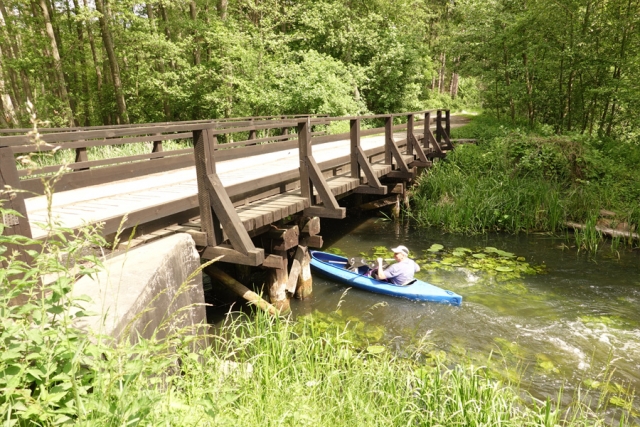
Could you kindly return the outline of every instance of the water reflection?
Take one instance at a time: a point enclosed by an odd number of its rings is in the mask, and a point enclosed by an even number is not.
[[[409,225],[371,219],[334,221],[323,220],[322,226],[325,248],[336,247],[350,255],[356,255],[377,246],[407,245],[418,257],[435,242],[449,248],[462,247],[473,248],[490,246],[522,256],[533,265],[546,265],[546,274],[528,275],[508,281],[489,280],[486,272],[452,268],[448,271],[423,269],[417,277],[461,294],[465,300],[460,308],[430,303],[422,303],[382,296],[344,287],[314,274],[314,290],[312,298],[292,305],[295,317],[317,311],[328,313],[339,307],[344,317],[352,316],[372,325],[384,327],[386,343],[401,352],[424,337],[433,344],[433,351],[444,351],[449,361],[461,360],[491,367],[498,377],[516,380],[537,399],[555,398],[562,387],[568,402],[577,387],[597,387],[602,383],[604,371],[611,374],[611,386],[627,397],[630,390],[640,390],[640,312],[637,308],[640,301],[640,252],[628,251],[612,256],[605,252],[594,259],[573,249],[561,249],[564,240],[544,235],[508,235],[496,234],[473,236],[444,234],[437,230],[418,230]],[[608,403],[612,412],[623,403],[614,400]]]

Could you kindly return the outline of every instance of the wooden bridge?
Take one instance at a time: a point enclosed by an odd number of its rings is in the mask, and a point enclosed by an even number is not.
[[[295,292],[302,296],[311,291],[296,285],[307,255],[306,247],[321,247],[318,218],[345,218],[346,212],[337,200],[352,193],[384,195],[397,185],[412,181],[419,168],[429,167],[433,158],[443,157],[453,146],[449,138],[451,122],[448,110],[345,117],[307,116],[264,117],[82,128],[41,128],[37,135],[27,129],[0,129],[0,184],[0,188],[8,186],[13,190],[0,195],[5,207],[19,212],[23,217],[4,215],[5,234],[18,234],[39,239],[47,239],[47,231],[37,224],[47,222],[50,216],[63,227],[75,230],[85,224],[102,223],[102,232],[106,237],[120,229],[137,226],[139,237],[136,242],[180,231],[191,233],[204,259],[222,256],[223,262],[273,268],[272,300],[280,300]],[[48,153],[53,163],[33,169],[17,168],[16,157],[28,154],[38,158]],[[331,135],[318,130],[338,121],[349,122],[349,132]],[[106,155],[112,146],[138,149],[142,153],[117,157]],[[90,150],[101,150],[102,159],[89,160]],[[47,181],[54,191],[52,199],[44,195]],[[290,270],[287,251],[297,248]],[[385,126],[364,129],[363,123],[377,123]],[[167,150],[168,141],[180,148]],[[63,163],[65,151],[72,162]]]

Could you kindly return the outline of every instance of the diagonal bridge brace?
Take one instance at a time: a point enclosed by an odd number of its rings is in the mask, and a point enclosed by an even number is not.
[[[298,127],[299,161],[300,159],[300,186],[301,194],[305,199],[309,201],[309,207],[304,210],[304,216],[316,216],[320,217],[341,219],[346,217],[346,208],[340,207],[312,154],[311,134],[310,129],[310,119],[308,118],[304,121],[299,122]],[[323,205],[314,205],[315,198],[312,193],[315,186]]]
[[[408,154],[413,154],[414,150],[418,159],[410,163],[411,166],[427,167],[431,165],[431,163],[427,157],[414,132],[414,115],[410,114],[408,117],[407,126],[407,150]]]
[[[226,262],[256,266],[261,265],[264,260],[264,250],[255,247],[227,193],[216,172],[213,154],[217,140],[212,128],[193,131],[194,151],[202,232],[206,233],[206,246],[200,257],[206,259],[212,259],[222,256],[222,261]],[[228,236],[230,244],[223,244],[222,229]]]
[[[385,118],[385,164],[393,164],[393,159],[395,159],[398,169],[391,172],[386,176],[397,178],[408,179],[414,178],[414,174],[405,162],[393,137],[393,116],[389,116]]]
[[[388,188],[380,183],[379,179],[374,172],[364,152],[361,147],[360,118],[350,120],[351,164],[351,177],[361,179],[361,170],[366,180],[366,184],[359,185],[353,192],[357,193],[384,195],[388,193]]]

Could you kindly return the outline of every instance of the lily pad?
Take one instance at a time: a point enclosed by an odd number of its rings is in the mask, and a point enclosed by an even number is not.
[[[439,244],[432,244],[431,247],[426,251],[433,252],[437,252],[443,249],[444,247],[443,245]]]
[[[509,272],[513,271],[513,269],[509,267],[503,266],[496,266],[495,269],[496,271],[503,272]]]
[[[476,258],[481,259],[486,258],[487,256],[486,254],[478,253],[471,255]]]
[[[489,253],[497,253],[498,251],[498,249],[494,247],[485,247],[484,250],[484,252]]]
[[[515,256],[515,254],[508,252],[500,250],[497,250],[496,253],[501,257],[503,257],[510,258]]]
[[[462,247],[458,247],[454,249],[454,252],[466,252],[471,253],[472,251],[473,250],[466,248]]]
[[[464,257],[466,255],[465,252],[459,251],[455,251],[451,254],[457,257]]]

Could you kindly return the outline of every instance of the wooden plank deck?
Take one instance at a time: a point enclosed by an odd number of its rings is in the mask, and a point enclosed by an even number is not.
[[[167,216],[198,207],[195,167],[190,167],[151,175],[62,192],[54,194],[51,209],[52,218],[64,227],[76,228],[86,224],[105,223],[104,233],[115,232],[123,216],[128,215],[127,226],[135,225],[139,219],[154,213],[156,217]],[[299,170],[299,154],[296,148],[287,150],[216,163],[216,170],[225,188],[231,186]],[[284,193],[274,195],[236,208],[246,230],[251,231],[307,208],[298,188]],[[47,234],[36,223],[45,223],[47,218],[47,200],[43,195],[25,200],[33,238],[43,238]],[[350,140],[313,145],[313,155],[319,164],[343,157],[348,157],[350,153]],[[336,196],[352,190],[359,185],[358,180],[346,173],[327,179],[331,190]],[[382,149],[384,145],[384,134],[361,139],[362,150]],[[373,164],[377,177],[387,174],[391,169],[389,165]],[[407,134],[394,134],[395,140],[403,140]]]

